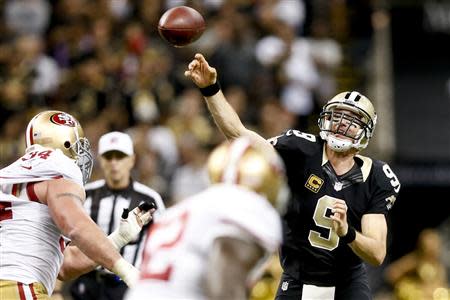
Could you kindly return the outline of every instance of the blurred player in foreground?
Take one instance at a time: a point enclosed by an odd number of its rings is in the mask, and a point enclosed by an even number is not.
[[[217,81],[217,71],[208,64],[203,55],[197,53],[185,73],[198,86],[217,125],[229,140],[244,136],[251,136],[263,147],[277,150],[285,163],[288,182],[292,197],[289,203],[287,213],[283,216],[284,234],[280,255],[283,272],[276,299],[322,299],[363,300],[372,298],[368,282],[367,274],[363,261],[380,266],[386,255],[387,224],[385,216],[394,203],[400,189],[400,182],[388,164],[357,154],[366,147],[374,133],[377,117],[373,106],[369,99],[357,92],[343,92],[332,98],[324,107],[319,119],[320,137],[292,129],[268,141],[256,133],[244,127],[239,117],[226,100]]]
[[[47,299],[52,293],[57,277],[63,280],[73,278],[93,269],[99,264],[115,273],[130,286],[138,279],[139,271],[121,257],[117,250],[136,237],[143,225],[149,222],[151,218],[149,208],[145,209],[136,208],[129,216],[125,213],[118,230],[114,231],[108,238],[86,213],[83,207],[85,196],[83,185],[89,179],[92,168],[92,158],[89,144],[78,121],[69,114],[58,111],[45,111],[36,115],[29,123],[26,130],[27,152],[15,162],[0,171],[0,299]],[[71,240],[72,246],[65,248],[65,237]]]
[[[277,250],[281,241],[281,222],[278,212],[282,211],[287,198],[285,194],[284,169],[281,161],[274,151],[262,152],[246,137],[230,143],[223,143],[210,154],[207,167],[213,184],[204,191],[186,199],[166,211],[164,215],[154,223],[146,242],[140,280],[136,287],[128,293],[126,300],[151,299],[157,300],[178,299],[233,299],[248,299],[249,290],[261,274],[264,264],[273,252]]]

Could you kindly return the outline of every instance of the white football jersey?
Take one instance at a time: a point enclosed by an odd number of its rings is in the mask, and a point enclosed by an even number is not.
[[[73,160],[64,155],[60,150],[55,150],[35,145],[29,148],[27,153],[12,164],[0,170],[0,279],[17,281],[27,284],[35,282],[41,282],[51,295],[63,258],[64,240],[60,231],[52,220],[47,205],[40,203],[34,191],[34,183],[57,178],[64,178],[72,180],[82,186],[82,175],[80,170]]]
[[[281,220],[277,212],[266,199],[255,193],[239,186],[219,184],[215,185],[169,209],[153,224],[145,245],[144,258],[141,267],[141,278],[137,286],[129,291],[127,295],[127,300],[150,299],[156,300],[169,299],[205,299],[201,283],[206,272],[208,255],[213,245],[214,240],[220,237],[233,237],[239,239],[248,239],[249,235],[266,250],[267,254],[275,252],[278,248],[282,238]],[[257,266],[261,267],[262,262]]]

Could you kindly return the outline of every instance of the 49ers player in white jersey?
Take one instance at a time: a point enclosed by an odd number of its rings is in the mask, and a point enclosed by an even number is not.
[[[137,279],[138,271],[121,257],[116,248],[122,246],[117,241],[117,235],[109,240],[102,231],[91,219],[82,208],[85,197],[83,185],[89,179],[93,163],[89,144],[78,121],[69,114],[58,111],[46,111],[36,115],[29,123],[26,132],[27,149],[25,154],[15,162],[0,171],[0,299],[48,299],[52,292],[57,276],[62,280],[77,276],[92,269],[99,264],[119,275],[127,284],[131,284]],[[75,246],[69,246],[63,256],[64,244],[63,235],[69,238]]]
[[[277,250],[281,240],[281,223],[277,209],[281,210],[287,197],[282,197],[280,192],[285,183],[282,163],[274,152],[266,153],[260,152],[248,138],[241,138],[229,143],[225,143],[213,151],[208,161],[208,168],[211,180],[214,184],[204,191],[183,201],[179,204],[167,210],[161,218],[157,219],[149,233],[144,252],[140,281],[127,295],[126,300],[211,299],[246,299],[250,287],[258,278],[268,257]]]

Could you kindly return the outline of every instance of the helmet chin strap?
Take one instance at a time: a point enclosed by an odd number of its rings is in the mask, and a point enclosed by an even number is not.
[[[333,150],[337,152],[343,152],[347,151],[352,148],[353,144],[350,140],[348,140],[340,139],[331,134],[328,134],[326,140],[329,147]]]

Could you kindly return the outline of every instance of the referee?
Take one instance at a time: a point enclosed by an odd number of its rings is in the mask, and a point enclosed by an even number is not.
[[[86,192],[86,199],[84,206],[91,217],[108,236],[119,224],[123,208],[133,209],[143,202],[147,202],[155,205],[157,209],[153,216],[160,214],[165,208],[160,195],[152,189],[132,179],[131,172],[135,162],[133,143],[129,135],[118,131],[105,134],[99,139],[98,151],[100,165],[104,175],[104,179],[89,183],[85,186]],[[122,300],[127,288],[126,284],[115,275],[104,269],[98,269],[80,277],[74,281],[69,290],[74,300]],[[136,241],[130,243],[121,249],[121,253],[124,258],[138,268],[141,262],[143,242],[147,228],[144,227]]]

